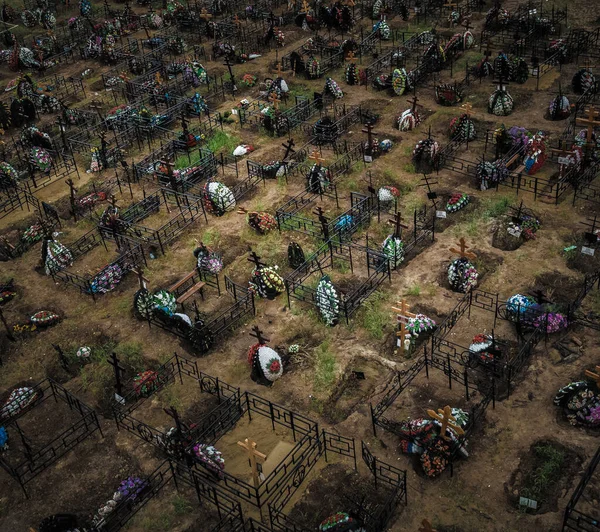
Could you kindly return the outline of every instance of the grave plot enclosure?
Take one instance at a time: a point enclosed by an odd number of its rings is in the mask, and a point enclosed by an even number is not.
[[[97,431],[102,435],[99,421],[95,411],[83,403],[67,390],[49,378],[27,389],[26,395],[22,395],[11,402],[4,404],[0,418],[7,432],[10,443],[9,449],[0,453],[0,465],[21,487],[27,497],[26,485],[63,456]]]

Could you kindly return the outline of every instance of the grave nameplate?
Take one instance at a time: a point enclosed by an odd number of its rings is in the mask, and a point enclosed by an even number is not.
[[[582,254],[590,256],[594,256],[595,252],[595,249],[584,246],[582,246],[581,251]]]
[[[125,399],[120,395],[116,393],[114,395],[115,400],[119,403],[123,405],[125,405]]]
[[[373,159],[372,160],[372,156],[368,155],[364,155],[364,162],[368,163],[372,163]]]
[[[569,165],[571,160],[567,157],[558,157],[558,164],[561,165]]]
[[[436,211],[436,216],[437,218],[441,218],[443,219],[447,218],[447,212],[445,211]]]
[[[520,497],[520,501],[519,502],[520,506],[524,506],[528,508],[537,509],[538,502],[534,500],[523,497]]]

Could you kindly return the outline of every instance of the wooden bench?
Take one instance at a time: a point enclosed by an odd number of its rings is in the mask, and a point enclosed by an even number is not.
[[[197,292],[199,291],[202,298],[204,301],[203,288],[206,283],[201,281],[199,281],[184,293],[178,297],[176,301],[178,304],[182,304],[184,302]],[[172,293],[178,289],[187,282],[191,279],[197,274],[197,270],[193,270],[169,288],[168,291]]]

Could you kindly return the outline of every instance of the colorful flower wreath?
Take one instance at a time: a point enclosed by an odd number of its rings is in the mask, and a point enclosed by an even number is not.
[[[118,264],[112,264],[105,268],[90,281],[90,287],[91,293],[106,293],[113,290],[120,282],[125,273]]]
[[[464,257],[459,257],[451,262],[448,268],[447,274],[449,283],[452,289],[456,291],[465,293],[475,287],[477,283],[478,273],[474,265],[469,260]]]
[[[0,162],[0,183],[3,187],[14,186],[18,183],[19,179],[18,173],[9,163],[5,162]]]
[[[146,289],[144,288],[137,291],[134,296],[134,309],[138,317],[142,319],[150,319],[154,316],[155,307],[154,300],[152,294]]]
[[[162,382],[158,372],[152,370],[148,370],[137,374],[134,378],[133,386],[135,394],[139,397],[149,397],[154,391],[158,390]]]
[[[169,316],[175,313],[177,307],[176,298],[173,294],[166,290],[159,290],[153,294],[152,299],[154,304],[154,308],[164,312]]]
[[[346,68],[345,73],[345,80],[348,85],[359,85],[360,81],[359,73],[357,65],[354,63],[349,63]]]
[[[397,117],[396,122],[398,129],[402,131],[409,131],[415,128],[422,120],[417,110],[407,109],[401,115]]]
[[[306,71],[309,78],[317,78],[321,76],[321,69],[320,62],[312,55],[308,60],[306,64]]]
[[[407,322],[405,326],[405,330],[412,336],[411,340],[416,340],[420,335],[432,332],[437,326],[436,322],[434,320],[423,314],[417,314],[416,316],[408,318]]]
[[[474,124],[467,114],[463,114],[459,117],[456,117],[451,120],[449,128],[449,133],[452,140],[457,140],[462,142],[474,140],[476,136],[476,132]]]
[[[52,163],[52,159],[49,153],[44,149],[40,147],[35,146],[31,148],[30,155],[30,160],[32,164],[36,166],[39,170],[43,172],[47,172],[50,170]]]
[[[205,207],[208,211],[218,216],[222,216],[226,212],[234,210],[236,203],[235,197],[230,189],[225,185],[219,182],[212,181],[207,183],[206,183],[202,190],[202,195]]]
[[[423,163],[433,167],[437,161],[437,156],[440,149],[438,142],[431,138],[426,138],[417,143],[413,151],[412,159],[415,164]]]
[[[0,419],[6,419],[17,415],[30,406],[41,397],[41,393],[30,387],[21,387],[13,390],[0,410]]]
[[[395,201],[400,195],[400,191],[396,187],[390,186],[382,186],[378,191],[378,198],[379,202],[385,204],[389,204]]]
[[[285,284],[284,280],[277,272],[279,266],[268,267],[270,266],[263,266],[254,269],[251,280],[249,282],[249,290],[256,294],[262,298],[273,299],[279,294],[285,292]]]
[[[451,212],[456,212],[460,210],[466,206],[469,202],[470,198],[466,193],[454,193],[447,202],[446,207],[446,211]]]
[[[406,91],[408,83],[407,82],[407,75],[406,71],[403,67],[402,69],[395,69],[392,73],[392,89],[396,95],[401,96]]]
[[[403,262],[405,257],[404,246],[403,242],[400,238],[393,235],[387,236],[382,245],[382,253],[386,256],[389,261],[392,268],[396,268],[398,266]]]
[[[202,271],[206,271],[212,274],[217,274],[221,272],[223,268],[223,262],[221,256],[217,253],[205,247],[201,247],[194,250],[194,255],[197,259],[197,267]]]
[[[247,222],[249,226],[261,234],[265,234],[278,227],[277,222],[275,218],[270,214],[266,212],[248,212]]]
[[[334,326],[339,321],[340,303],[340,298],[335,287],[328,276],[324,275],[319,282],[316,289],[315,297],[317,306],[325,323],[330,326]]]
[[[70,266],[73,262],[73,256],[69,249],[56,240],[45,240],[42,252],[42,256],[45,256],[44,267],[45,265],[45,272],[48,276]]]
[[[600,425],[600,398],[597,387],[591,383],[586,381],[573,382],[559,389],[554,399],[554,404],[563,408],[567,418],[572,425],[596,426]]]
[[[322,521],[319,525],[319,532],[341,532],[345,531],[360,532],[365,532],[365,529],[361,527],[355,518],[344,512],[338,512]]]
[[[339,99],[343,98],[344,94],[342,90],[339,86],[336,81],[331,78],[327,78],[325,83],[324,92],[329,93],[335,98]]]
[[[594,88],[596,84],[595,77],[591,71],[586,68],[582,68],[576,72],[572,80],[572,85],[574,92],[578,94],[582,94]]]
[[[60,316],[52,311],[46,310],[42,310],[33,314],[29,319],[30,323],[39,327],[48,327],[54,325],[60,321]]]
[[[217,450],[214,446],[206,444],[196,444],[193,449],[196,458],[201,463],[210,471],[216,474],[220,478],[224,477],[225,462],[220,451]]]
[[[257,79],[257,77],[251,74],[247,73],[242,78],[241,82],[244,86],[248,87],[252,87],[256,85]]]
[[[497,116],[506,116],[512,113],[514,102],[512,97],[506,89],[497,88],[490,97],[488,103],[488,112]]]

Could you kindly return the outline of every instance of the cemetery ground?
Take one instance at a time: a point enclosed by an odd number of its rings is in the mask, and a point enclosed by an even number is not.
[[[486,43],[478,44],[453,63],[415,90],[426,119],[412,131],[398,131],[394,118],[411,105],[412,92],[402,96],[344,83],[345,62],[315,80],[281,71],[291,90],[282,110],[294,105],[296,97],[322,92],[326,76],[336,80],[346,95],[334,104],[378,114],[374,136],[393,140],[393,149],[368,163],[354,159],[336,181],[334,193],[317,194],[296,214],[320,229],[318,207],[331,222],[351,208],[351,192],[369,196],[368,187],[394,186],[401,192],[396,206],[370,214],[352,233],[352,243],[377,249],[394,229],[389,220],[400,211],[405,241],[412,239],[415,212],[426,206],[431,220],[457,190],[471,197],[465,209],[435,220],[434,236],[425,236],[352,315],[330,328],[324,324],[317,307],[284,292],[273,300],[254,298],[255,314],[244,317],[236,328],[222,333],[208,354],[197,352],[185,339],[135,316],[133,301],[140,284],[133,270],[110,293],[91,295],[43,272],[40,241],[15,258],[0,263],[0,285],[13,278],[17,296],[1,308],[9,327],[25,324],[39,308],[54,311],[62,318],[56,326],[31,332],[14,330],[15,341],[0,335],[0,401],[3,405],[12,390],[51,379],[96,413],[101,431],[94,432],[26,485],[28,498],[6,471],[0,487],[0,530],[28,530],[49,515],[66,512],[89,517],[110,498],[123,478],[157,476],[160,489],[126,526],[134,532],[213,530],[238,503],[230,491],[218,495],[222,508],[212,503],[206,492],[203,504],[183,473],[173,470],[157,446],[115,425],[114,372],[109,356],[116,352],[122,366],[125,391],[131,393],[136,373],[164,368],[176,353],[207,375],[316,422],[321,430],[355,440],[357,461],[331,453],[317,462],[281,511],[309,531],[335,512],[382,506],[391,492],[374,481],[360,456],[361,442],[379,460],[407,473],[407,505],[400,504],[386,530],[417,530],[425,518],[439,531],[561,530],[565,506],[598,446],[597,430],[572,426],[553,401],[556,391],[598,365],[600,329],[586,326],[600,315],[600,289],[590,290],[577,311],[580,321],[537,342],[512,382],[509,394],[499,378],[492,400],[484,367],[462,368],[452,359],[457,374],[469,373],[469,394],[440,367],[424,366],[387,409],[386,418],[396,422],[422,417],[447,405],[467,411],[489,398],[489,403],[468,438],[468,457],[457,458],[452,468],[433,480],[425,475],[417,456],[399,452],[400,438],[372,422],[372,410],[422,358],[430,356],[436,338],[427,337],[408,353],[397,344],[398,301],[442,324],[466,296],[449,288],[447,269],[463,237],[479,274],[477,290],[498,295],[499,305],[513,294],[541,293],[562,309],[571,304],[587,276],[599,271],[599,257],[580,254],[591,221],[599,211],[598,203],[573,198],[572,191],[555,206],[545,188],[558,181],[559,164],[551,157],[538,173],[541,197],[503,185],[483,191],[475,179],[444,168],[427,173],[439,198],[433,206],[411,157],[415,144],[430,135],[443,147],[449,143],[448,123],[463,112],[460,106],[442,107],[435,102],[434,84],[462,80],[466,67],[481,60]],[[271,214],[307,189],[304,173],[261,180],[236,201],[236,208],[220,217],[204,211],[160,251],[156,243],[130,239],[144,248],[144,260],[138,263],[150,291],[169,288],[197,267],[193,252],[200,242],[222,254],[219,288],[206,285],[184,303],[185,312],[206,322],[223,316],[237,300],[230,286],[247,288],[254,266],[248,259],[251,250],[286,279],[295,271],[288,263],[288,243],[299,242],[307,258],[323,249],[323,238],[284,228],[261,235],[249,227],[238,207]],[[542,78],[508,86],[516,104],[512,115],[500,118],[486,112],[487,100],[495,85],[488,77],[466,85],[464,102],[471,104],[477,138],[453,151],[453,156],[475,166],[484,154],[492,161],[495,146],[485,135],[504,123],[544,131],[554,148],[568,121],[548,121],[544,116],[549,100],[561,89],[575,102],[569,82],[582,63],[572,62],[553,69]],[[205,141],[219,162],[215,179],[232,189],[247,177],[246,159],[263,163],[283,158],[287,136],[276,137],[233,116]],[[235,421],[214,444],[226,459],[226,472],[252,486],[252,471],[238,442],[250,437],[267,457],[262,473],[268,477],[301,439],[287,426],[275,425],[268,417],[252,414]],[[165,409],[175,408],[184,422],[205,426],[222,399],[202,391],[194,379],[175,377],[133,410],[131,417],[165,434],[174,422]],[[26,441],[36,453],[78,419],[78,413],[49,399],[28,411],[18,422],[27,439],[11,436],[5,460],[24,461]],[[89,149],[75,154],[79,175],[71,175],[80,196],[118,176],[119,184],[110,187],[120,212],[158,190],[156,178],[129,180],[121,164],[91,174]],[[493,334],[508,359],[516,358],[524,342],[514,322],[471,307],[441,339],[467,349],[476,334]],[[111,204],[108,197],[75,222],[70,214],[69,188],[63,177],[34,192],[36,198],[55,206],[60,214],[59,240],[68,247],[89,232],[96,235],[100,215]],[[302,285],[314,291],[323,274],[328,274],[340,294],[349,298],[373,273],[371,260],[356,247],[350,259],[341,253],[332,258],[332,268],[314,264]],[[83,81],[86,92],[68,97],[72,108],[87,110],[98,101],[103,116],[119,102],[120,90],[105,91],[101,74],[111,69],[96,60],[79,60],[54,69],[55,74],[78,77],[91,65],[92,75]],[[247,355],[253,326],[258,326],[274,350],[283,355],[284,374],[270,387],[251,381]],[[237,79],[250,72],[260,80],[277,76],[275,63],[311,36],[293,25],[286,25],[286,47],[265,51],[260,58],[232,67]],[[89,280],[123,253],[116,240],[107,235],[64,270]],[[494,237],[522,204],[543,222],[534,238],[509,251]],[[178,115],[162,138],[131,142],[122,155],[130,167],[182,131]],[[325,168],[344,156],[344,149],[366,141],[361,121],[348,125],[335,149],[324,144],[319,152]],[[15,245],[23,231],[38,219],[30,205],[0,218],[0,234]],[[165,199],[164,208],[136,223],[154,232],[186,210]],[[210,112],[230,112],[242,98],[257,99],[259,90],[238,85],[237,95],[225,94],[210,105]],[[586,1],[569,4],[569,27],[593,27],[597,22]],[[390,27],[416,33],[431,29],[434,19],[425,21],[388,16]],[[201,62],[211,77],[228,76],[222,59],[211,56],[209,39]],[[298,149],[310,141],[317,114],[291,134]],[[561,473],[532,488],[537,471],[555,459]],[[239,143],[253,145],[254,151],[232,163],[227,157]],[[539,511],[525,511],[518,503],[524,492],[541,502]],[[43,115],[35,127],[59,134],[53,115]],[[246,500],[242,502],[244,516],[260,520],[261,512]],[[471,17],[478,37],[488,6]],[[92,348],[89,360],[76,356],[81,345]],[[0,73],[4,81],[17,76],[2,63]],[[356,24],[368,34],[373,23],[368,17]],[[205,125],[206,117],[189,118],[190,127]],[[448,38],[457,30],[440,25],[441,36]],[[62,365],[54,346],[60,346],[67,360]],[[5,139],[18,138],[19,128],[10,129]],[[133,5],[133,12],[145,15],[147,7]],[[300,345],[297,353],[288,354],[289,345]],[[147,39],[141,29],[130,38]],[[372,62],[366,53],[358,67]],[[29,31],[19,25],[17,37]],[[351,35],[360,42],[357,27]]]

